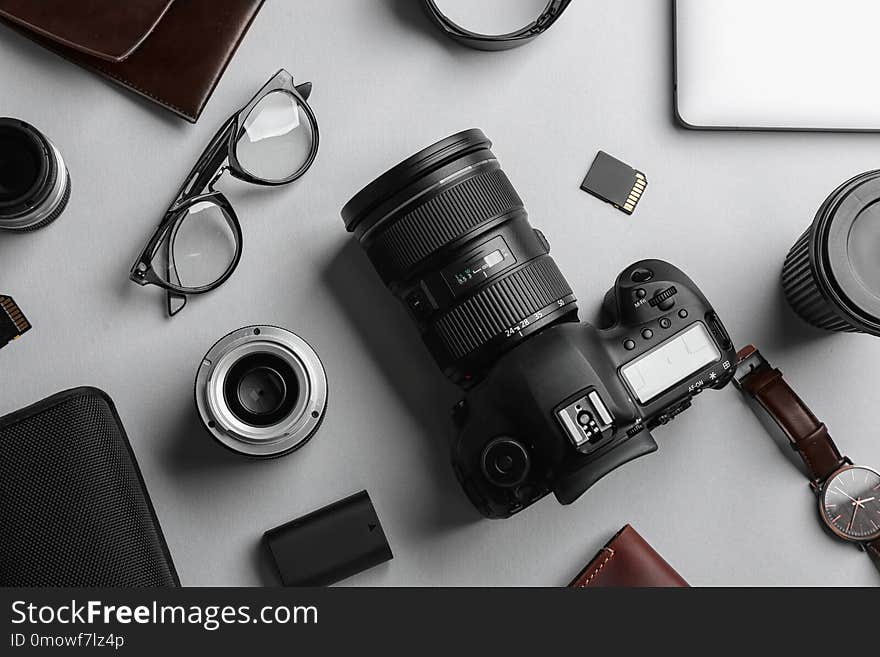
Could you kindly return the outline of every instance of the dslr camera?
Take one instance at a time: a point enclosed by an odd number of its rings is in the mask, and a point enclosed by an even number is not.
[[[442,372],[465,390],[465,398],[452,410],[457,433],[451,444],[452,466],[467,496],[485,517],[507,518],[552,492],[561,504],[571,504],[603,476],[627,462],[658,449],[650,432],[690,407],[694,397],[707,388],[721,389],[733,378],[736,362],[734,345],[714,309],[693,281],[674,265],[658,260],[644,260],[625,269],[605,298],[600,327],[579,322],[575,295],[550,255],[547,239],[530,225],[526,209],[491,150],[491,142],[477,129],[456,134],[418,153],[374,181],[351,200],[342,211],[347,230],[354,233],[387,286],[405,305]]]

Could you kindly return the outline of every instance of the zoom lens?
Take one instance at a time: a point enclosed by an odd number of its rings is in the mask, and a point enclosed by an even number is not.
[[[328,391],[325,371],[317,355],[306,342],[291,332],[276,327],[256,326],[243,328],[224,337],[206,355],[198,370],[195,387],[196,403],[203,423],[215,439],[235,452],[253,457],[270,458],[288,453],[303,445],[317,430],[325,413]]]
[[[31,231],[44,227],[56,219],[66,207],[70,194],[70,178],[60,153],[48,139],[34,127],[22,121],[11,118],[0,118],[0,229],[15,231]]]
[[[383,280],[407,308],[439,366],[454,382],[467,386],[479,381],[503,353],[535,333],[557,322],[576,319],[577,306],[572,290],[549,254],[549,246],[543,235],[531,227],[525,207],[492,152],[491,143],[480,130],[473,129],[446,138],[396,166],[357,194],[341,211],[348,231],[356,236]]]

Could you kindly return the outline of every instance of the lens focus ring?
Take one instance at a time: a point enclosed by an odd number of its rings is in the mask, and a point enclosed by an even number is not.
[[[523,202],[502,170],[496,169],[466,179],[436,195],[426,202],[419,205],[381,232],[367,249],[369,256],[385,282],[404,276],[411,268],[443,247],[454,242],[488,221],[507,215],[517,210],[524,210]]]
[[[548,255],[532,261],[526,266],[484,288],[457,306],[435,323],[434,330],[442,348],[455,360],[462,358],[499,336],[505,336],[544,309],[572,295],[572,291],[553,259]]]

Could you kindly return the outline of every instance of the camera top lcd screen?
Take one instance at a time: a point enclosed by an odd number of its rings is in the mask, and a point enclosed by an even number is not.
[[[643,404],[648,403],[660,394],[686,379],[707,365],[721,360],[721,354],[705,325],[698,322],[674,336],[657,347],[621,368],[621,374],[634,392],[639,402]]]

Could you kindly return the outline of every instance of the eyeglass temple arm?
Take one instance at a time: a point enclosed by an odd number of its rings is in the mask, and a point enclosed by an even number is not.
[[[176,197],[172,209],[183,202],[188,198],[202,193],[220,169],[229,156],[229,145],[232,134],[237,124],[238,114],[228,120],[220,129],[206,148],[185,180]]]

